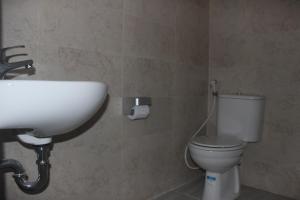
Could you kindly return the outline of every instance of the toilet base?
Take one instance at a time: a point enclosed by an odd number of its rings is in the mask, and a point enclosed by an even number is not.
[[[240,189],[239,168],[238,164],[228,171],[223,173],[218,173],[206,171],[205,182],[204,191],[202,200],[233,200],[239,197]]]

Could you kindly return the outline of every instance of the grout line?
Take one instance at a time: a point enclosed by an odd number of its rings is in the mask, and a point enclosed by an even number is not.
[[[201,200],[197,197],[192,195],[186,194],[182,194],[194,200]]]
[[[119,62],[121,69],[120,85],[121,89],[120,93],[121,108],[120,106],[121,112],[120,110],[121,114],[120,118],[121,122],[121,128],[120,133],[121,131],[121,137],[120,139],[122,144],[124,144],[124,128],[123,111],[123,107],[124,85],[123,87],[124,83],[124,36],[125,30],[124,32],[125,26],[125,16],[124,12],[125,8],[125,0],[123,0],[122,3],[122,25],[121,44],[121,53],[120,64]],[[123,145],[121,147],[121,179],[120,190],[119,192],[120,196],[123,196],[124,184],[124,172],[123,172],[125,160],[124,151]]]
[[[159,194],[154,196],[147,200],[154,200],[166,194],[173,192],[180,194],[182,194],[184,193],[176,192],[177,189],[181,189],[180,188],[192,183],[198,181],[196,180],[200,180],[202,178],[198,179],[200,178],[197,178],[193,179],[189,181],[179,185],[169,190],[163,192]]]

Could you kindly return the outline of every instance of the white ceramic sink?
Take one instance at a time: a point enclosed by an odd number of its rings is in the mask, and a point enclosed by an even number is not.
[[[107,87],[104,83],[96,82],[49,81],[34,81],[12,80],[0,80],[0,87],[1,96],[0,101],[0,129],[32,129],[34,130],[19,138],[24,142],[35,144],[37,142],[32,142],[28,141],[27,135],[34,136],[29,139],[50,138],[56,135],[64,134],[77,128],[92,117],[99,109],[105,100],[107,93]]]

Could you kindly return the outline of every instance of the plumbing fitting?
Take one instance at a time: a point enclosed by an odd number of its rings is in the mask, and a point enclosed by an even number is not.
[[[218,84],[217,80],[212,80],[210,83],[210,88],[213,96],[218,96],[217,85]]]
[[[47,145],[34,146],[37,155],[37,159],[36,163],[38,167],[38,178],[34,181],[28,181],[28,177],[22,165],[19,161],[13,159],[9,159],[1,160],[0,163],[0,172],[13,172],[14,174],[13,176],[16,183],[22,191],[26,192],[24,193],[34,194],[42,192],[47,187],[49,182],[50,166],[49,160],[50,152],[52,145],[50,144],[45,144]]]

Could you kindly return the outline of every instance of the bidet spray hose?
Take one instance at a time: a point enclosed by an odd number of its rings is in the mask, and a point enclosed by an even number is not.
[[[216,104],[216,99],[218,94],[216,84],[217,86],[217,82],[218,81],[214,80],[210,82],[211,92],[212,90],[212,95],[213,99],[212,104],[207,117],[206,119],[199,128],[192,136],[190,139],[191,142],[200,132],[207,124],[211,117],[213,116]],[[196,170],[201,168],[197,166],[193,166],[189,163],[188,158],[188,153],[189,151],[188,142],[185,147],[184,156],[184,160],[186,165],[189,169]]]

